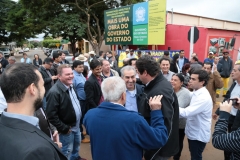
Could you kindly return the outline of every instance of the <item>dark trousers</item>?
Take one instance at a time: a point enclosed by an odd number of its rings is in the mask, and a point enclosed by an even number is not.
[[[82,115],[82,116],[80,120],[80,125],[81,139],[84,139],[85,138],[82,132],[83,132],[83,127],[82,126],[84,117],[86,113],[86,101],[84,100],[80,100],[81,109]]]
[[[189,147],[191,158],[191,160],[202,160],[202,153],[206,145],[206,143],[196,140],[189,140],[188,138]]]
[[[180,158],[183,147],[183,143],[185,135],[185,129],[179,129],[179,152],[172,158],[175,160],[179,160]]]

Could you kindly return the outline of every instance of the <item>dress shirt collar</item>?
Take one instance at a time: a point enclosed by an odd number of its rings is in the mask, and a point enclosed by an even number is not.
[[[39,129],[39,119],[33,116],[29,116],[20,114],[11,113],[3,111],[3,112],[2,114],[7,117],[12,118],[14,118],[22,120],[33,125],[34,126],[38,127]]]
[[[194,89],[193,94],[197,96],[201,94],[203,91],[204,89],[205,91],[205,87],[203,87],[197,90],[195,90]]]
[[[71,88],[73,88],[73,86],[71,84],[69,87],[65,85],[65,84],[60,81],[67,90]]]
[[[239,85],[240,87],[240,85],[237,81],[236,79],[235,81],[236,85]]]
[[[78,71],[73,70],[74,75],[82,76],[81,75],[83,74],[81,73],[76,72]]]
[[[168,75],[170,73],[170,69],[167,73],[168,74],[164,74],[162,70],[161,71],[163,75]]]

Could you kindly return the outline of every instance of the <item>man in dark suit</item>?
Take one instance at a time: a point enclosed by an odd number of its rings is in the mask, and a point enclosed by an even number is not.
[[[84,89],[86,96],[86,106],[87,110],[94,108],[96,108],[102,101],[103,103],[103,98],[101,90],[102,77],[101,76],[102,68],[101,63],[99,60],[95,59],[90,62],[90,67],[92,71],[92,73],[88,80],[85,83]]]
[[[6,67],[9,63],[8,62],[4,57],[4,55],[1,51],[0,54],[0,63],[2,64],[2,68],[6,68]]]
[[[46,58],[43,63],[43,65],[39,67],[39,70],[41,74],[44,81],[45,95],[44,93],[43,103],[43,107],[45,111],[46,109],[46,96],[51,87],[54,85],[54,80],[57,80],[57,76],[53,75],[55,74],[50,70],[53,63],[53,60],[50,58]]]
[[[39,119],[33,116],[35,111],[41,107],[43,98],[45,91],[43,86],[44,82],[42,78],[40,73],[35,66],[29,64],[23,63],[17,63],[17,64],[9,66],[2,75],[0,82],[1,89],[7,102],[7,112],[3,112],[0,121],[0,159],[7,160],[13,160],[17,159],[32,160],[52,159],[57,160],[68,160],[62,153],[57,146],[45,133],[40,130],[38,125]]]

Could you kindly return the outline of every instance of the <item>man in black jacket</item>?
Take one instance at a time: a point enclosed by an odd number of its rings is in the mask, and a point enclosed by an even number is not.
[[[92,71],[92,73],[88,80],[85,83],[84,89],[86,96],[86,106],[87,110],[94,108],[95,108],[104,100],[102,94],[101,90],[101,86],[102,80],[103,80],[101,76],[102,68],[100,60],[94,59],[90,62],[90,67]]]
[[[226,95],[228,88],[229,79],[232,69],[233,66],[232,61],[229,57],[229,51],[227,50],[223,50],[223,58],[219,61],[218,66],[218,71],[220,74],[222,78],[224,84],[223,89],[223,98]],[[218,97],[220,95],[220,91],[222,90],[218,89],[216,92]]]
[[[43,107],[45,111],[46,109],[46,96],[51,87],[54,85],[54,80],[57,80],[57,76],[54,76],[54,72],[53,74],[51,70],[50,70],[53,63],[53,60],[50,58],[46,58],[43,63],[43,65],[39,67],[39,70],[41,74],[44,81],[45,94],[43,100]]]
[[[2,64],[2,68],[6,68],[6,67],[9,63],[8,62],[4,57],[3,53],[1,51],[0,54],[0,63]]]
[[[145,55],[137,60],[136,65],[137,71],[140,79],[146,86],[144,90],[143,95],[140,102],[139,111],[149,123],[150,119],[150,108],[148,102],[148,98],[158,95],[163,95],[162,101],[162,108],[164,119],[164,123],[168,130],[169,137],[168,141],[164,147],[153,150],[146,151],[144,156],[146,160],[167,160],[172,156],[178,153],[179,147],[178,142],[179,142],[178,138],[179,114],[179,108],[177,99],[176,95],[173,90],[171,85],[164,77],[160,71],[159,65],[157,63],[152,57]]]
[[[34,160],[46,159],[57,160],[68,160],[62,153],[57,146],[45,133],[40,130],[38,125],[39,119],[33,116],[35,111],[41,107],[41,102],[45,92],[44,87],[43,88],[44,82],[40,73],[35,66],[29,64],[21,63],[16,63],[18,64],[11,65],[7,68],[1,77],[0,84],[2,91],[7,102],[7,112],[3,112],[0,121],[0,160],[11,160],[15,159]]]
[[[48,117],[51,124],[55,126],[60,134],[60,141],[62,144],[62,151],[68,159],[82,159],[79,155],[80,143],[81,139],[81,135],[79,126],[81,117],[81,109],[80,102],[78,98],[76,93],[72,87],[73,79],[73,72],[71,68],[68,64],[63,64],[58,67],[58,81],[54,85],[49,91],[46,98],[47,102],[46,112]]]

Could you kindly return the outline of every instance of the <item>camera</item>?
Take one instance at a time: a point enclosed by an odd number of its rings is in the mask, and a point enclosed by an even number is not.
[[[232,98],[228,99],[228,103],[231,99],[232,101],[232,106],[236,106],[238,103],[237,104],[238,100],[239,99],[235,98],[230,99]]]

